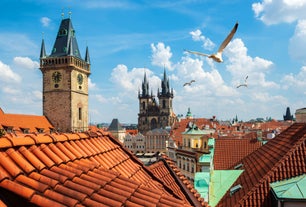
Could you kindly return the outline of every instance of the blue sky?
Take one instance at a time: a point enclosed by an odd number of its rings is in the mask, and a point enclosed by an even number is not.
[[[39,69],[39,56],[42,37],[45,41],[47,55],[50,54],[62,18],[61,13],[67,18],[70,12],[80,51],[84,58],[86,46],[88,46],[91,60],[91,68],[89,98],[89,111],[90,121],[94,123],[108,122],[117,117],[121,123],[137,123],[139,107],[138,93],[145,71],[154,96],[160,86],[164,68],[170,80],[170,86],[174,91],[173,107],[175,113],[185,115],[189,107],[194,117],[209,118],[216,115],[217,119],[228,120],[237,116],[239,120],[247,121],[256,117],[281,119],[288,106],[294,114],[296,109],[305,107],[306,85],[306,0],[265,0],[261,1],[227,0],[214,1],[204,0],[179,0],[175,1],[159,0],[154,1],[146,0],[141,1],[121,0],[106,1],[102,0],[71,1],[39,0],[5,0],[0,3],[2,10],[0,16],[0,106],[5,113],[32,114],[42,115],[42,75]],[[234,37],[223,53],[224,63],[217,63],[207,58],[186,53],[184,49],[199,51],[205,53],[214,53],[237,21],[239,22],[239,27]],[[242,87],[237,89],[236,86],[243,81],[248,75],[248,88]],[[193,79],[197,81],[191,85],[183,87],[184,83]]]

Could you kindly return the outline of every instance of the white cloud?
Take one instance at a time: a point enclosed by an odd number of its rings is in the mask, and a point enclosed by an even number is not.
[[[7,65],[0,61],[0,75],[1,73],[0,79],[1,81],[0,82],[5,82],[9,83],[13,81],[14,82],[19,82],[21,81],[21,77],[10,68],[11,67]]]
[[[172,70],[172,64],[170,60],[170,59],[172,56],[171,50],[169,46],[165,47],[164,43],[159,42],[156,46],[152,43],[151,46],[152,52],[151,61],[152,65],[158,66],[160,67],[164,67],[170,70]]]
[[[252,4],[252,8],[255,14],[255,17],[259,19],[268,25],[282,23],[282,22],[289,23],[293,22],[299,19],[303,19],[306,18],[306,0],[262,0],[264,1],[254,3]]]
[[[284,77],[281,81],[283,84],[283,88],[285,89],[292,88],[296,91],[300,91],[300,93],[305,93],[306,91],[306,66],[303,66],[298,74],[294,75],[295,74],[289,74],[285,76]]]
[[[244,78],[248,75],[249,76],[248,80],[248,84],[254,85],[262,87],[273,88],[279,88],[278,84],[274,82],[266,80],[266,75],[272,68],[274,62],[258,57],[253,58],[247,54],[247,49],[242,40],[240,39],[235,39],[231,42],[230,42],[224,53],[224,54],[228,59],[228,63],[226,66],[227,70],[231,73],[233,80],[233,84],[237,84]]]
[[[88,86],[89,90],[95,90],[97,88],[96,83],[93,83],[91,79],[92,78],[88,78]]]
[[[95,94],[97,95],[94,95],[95,99],[99,102],[103,104],[106,103],[107,103],[107,99],[103,96],[99,94]]]
[[[40,21],[44,27],[48,27],[50,25],[51,19],[50,19],[47,17],[42,17],[40,20]]]
[[[306,20],[299,20],[297,25],[295,29],[294,35],[290,38],[289,43],[289,53],[292,58],[302,61],[304,63],[306,63],[306,55],[305,51],[306,45],[306,40],[305,35],[306,37]]]
[[[196,41],[201,41],[203,43],[202,47],[207,50],[211,50],[210,51],[214,49],[215,45],[210,39],[202,35],[202,32],[198,29],[194,31],[191,31],[190,33],[191,35],[193,40]]]
[[[32,92],[33,97],[39,100],[42,100],[42,91],[40,91],[36,90]]]
[[[121,64],[116,66],[113,70],[111,74],[111,80],[117,88],[118,87],[119,87],[119,91],[123,93],[129,93],[134,92],[132,93],[137,93],[140,88],[141,90],[141,86],[144,76],[144,74],[146,74],[147,80],[149,83],[150,92],[152,88],[152,90],[155,95],[156,92],[158,87],[160,87],[161,83],[161,79],[155,75],[154,75],[152,71],[146,68],[133,68],[133,69],[129,71],[126,65]]]
[[[39,67],[39,63],[36,61],[34,61],[27,57],[15,57],[13,60],[15,65],[18,67],[32,70],[34,69],[38,69]]]
[[[2,90],[5,94],[9,94],[14,95],[19,93],[20,91],[16,89],[9,86],[5,86],[1,88],[3,89]]]

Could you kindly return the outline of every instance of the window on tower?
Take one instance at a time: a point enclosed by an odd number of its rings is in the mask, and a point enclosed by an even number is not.
[[[82,120],[82,108],[79,108],[78,113],[79,120]]]

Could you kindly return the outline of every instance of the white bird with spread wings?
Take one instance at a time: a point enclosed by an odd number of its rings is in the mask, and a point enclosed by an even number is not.
[[[207,54],[195,51],[185,50],[187,52],[194,54],[208,57],[213,59],[214,61],[219,62],[223,62],[222,55],[222,53],[224,49],[228,44],[231,40],[236,32],[238,27],[238,21],[234,26],[230,33],[228,35],[222,43],[219,48],[217,52],[218,53],[212,54]]]
[[[245,83],[240,84],[235,88],[238,88],[244,86],[244,87],[248,87],[247,81],[248,77],[249,76],[246,76],[244,82]]]
[[[196,81],[194,80],[189,81],[191,82],[187,82],[183,84],[183,87],[187,85],[191,86],[192,83]]]

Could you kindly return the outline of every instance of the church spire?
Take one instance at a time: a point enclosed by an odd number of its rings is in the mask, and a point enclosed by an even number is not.
[[[65,18],[67,19],[62,19],[57,35],[52,51],[50,56],[52,57],[56,57],[65,56],[71,55],[79,58],[82,59],[80,55],[80,54],[77,42],[75,35],[75,31],[72,24],[71,18]]]
[[[86,49],[85,58],[85,62],[89,64],[90,64],[90,59],[88,47],[87,45]]]
[[[144,75],[144,80],[142,84],[142,95],[143,97],[148,96],[149,96],[149,84],[146,77],[146,72]]]
[[[45,58],[46,57],[46,53],[45,48],[44,39],[42,39],[41,48],[40,54],[40,58]]]

